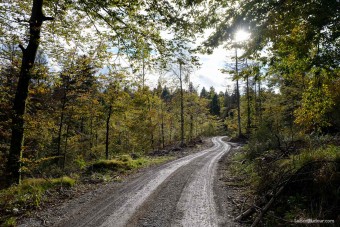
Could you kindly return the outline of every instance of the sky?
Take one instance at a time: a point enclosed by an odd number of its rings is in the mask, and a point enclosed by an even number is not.
[[[200,58],[201,67],[197,70],[192,73],[190,80],[197,89],[199,93],[204,86],[206,90],[209,90],[212,85],[217,93],[226,91],[234,88],[235,82],[231,80],[232,75],[225,74],[220,71],[225,68],[226,63],[233,64],[235,60],[234,59],[235,54],[234,50],[227,50],[223,48],[223,44],[214,50],[213,54],[202,54],[196,55]],[[250,34],[240,29],[235,35],[234,39],[239,42],[242,42],[250,38]],[[147,82],[151,87],[156,87],[158,82],[158,76],[154,75],[150,75]],[[197,40],[199,46],[209,35],[214,30],[206,30],[205,35]],[[171,37],[171,35],[164,33],[164,37]],[[241,55],[243,50],[238,50]],[[242,81],[240,81],[240,86],[242,86]]]
[[[209,90],[212,85],[217,93],[221,92],[225,92],[227,88],[231,89],[234,87],[235,81],[232,81],[231,76],[232,75],[224,74],[220,70],[226,67],[225,66],[227,62],[232,63],[234,62],[234,50],[227,50],[220,46],[214,50],[213,54],[207,55],[209,54],[204,54],[196,55],[200,58],[201,67],[192,73],[190,77],[190,80],[197,89],[199,93],[204,86],[206,90]],[[156,87],[157,86],[159,75],[147,75],[147,84],[152,87]]]
[[[235,60],[233,58],[235,54],[234,50],[227,50],[220,46],[211,54],[213,55],[199,55],[201,60],[202,66],[193,76],[192,81],[196,86],[199,85],[199,92],[204,86],[207,90],[212,86],[214,87],[216,92],[219,93],[220,91],[225,92],[228,87],[233,88],[235,82],[231,80],[231,75],[221,73],[221,69],[225,68],[226,62],[233,64]],[[238,42],[243,42],[250,38],[250,34],[240,29],[235,35],[234,39]],[[238,50],[239,54],[242,54],[242,50]]]
[[[201,61],[201,65],[200,69],[195,72],[192,77],[191,80],[195,86],[199,86],[199,92],[204,86],[208,91],[212,85],[217,93],[221,91],[225,92],[228,85],[232,87],[234,83],[231,79],[231,76],[227,74],[222,74],[221,69],[225,68],[226,63],[232,61],[232,55],[231,51],[223,49],[222,47],[218,47],[211,55],[199,55]]]
[[[234,59],[233,58],[235,54],[233,50],[225,50],[222,45],[217,48],[215,48],[213,53],[209,55],[207,54],[198,54],[201,65],[198,69],[191,73],[190,80],[197,89],[198,92],[200,92],[204,86],[207,91],[213,86],[217,93],[224,92],[228,89],[228,90],[233,89],[235,82],[231,80],[231,75],[225,74],[220,71],[224,68],[227,62],[234,63]],[[159,78],[159,74],[147,73],[146,78],[146,84],[153,88],[157,86]],[[61,67],[57,66],[52,67],[57,69],[54,71],[59,71]],[[103,73],[108,72],[105,68],[100,71]],[[124,65],[128,66],[128,62],[120,62]],[[201,38],[198,42],[200,45],[204,38]],[[167,84],[168,88],[171,84]],[[169,77],[164,79],[169,80]],[[204,36],[207,37],[208,35]]]

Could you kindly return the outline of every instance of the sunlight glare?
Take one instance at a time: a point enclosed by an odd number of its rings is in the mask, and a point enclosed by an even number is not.
[[[250,38],[250,33],[247,32],[243,30],[238,30],[235,35],[234,40],[237,42],[241,42],[246,40]]]

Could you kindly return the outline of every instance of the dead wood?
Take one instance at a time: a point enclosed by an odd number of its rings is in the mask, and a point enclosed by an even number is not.
[[[259,209],[259,213],[252,224],[251,227],[255,227],[262,219],[264,215],[269,209],[274,202],[276,198],[278,198],[288,184],[295,182],[297,177],[301,176],[302,174],[301,172],[312,165],[316,164],[331,163],[338,163],[337,161],[325,160],[318,160],[316,161],[312,161],[307,163],[302,166],[292,174],[288,174],[288,176],[286,179],[276,186],[272,192],[276,191],[274,194],[268,202],[264,202],[266,197],[273,193],[267,193],[265,197],[260,202],[256,202],[250,207],[245,211],[235,218],[234,220],[239,222],[252,215]],[[263,206],[263,208],[260,207]]]

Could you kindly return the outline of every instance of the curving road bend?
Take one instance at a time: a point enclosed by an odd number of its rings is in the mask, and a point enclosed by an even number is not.
[[[116,227],[125,226],[193,226],[198,227],[219,226],[222,222],[219,217],[214,198],[213,185],[218,160],[227,152],[230,150],[230,146],[221,140],[224,137],[215,137],[212,139],[214,146],[210,148],[168,163],[158,167],[127,183],[121,185],[121,186],[101,195],[85,204],[81,207],[69,212],[57,226],[112,226]]]

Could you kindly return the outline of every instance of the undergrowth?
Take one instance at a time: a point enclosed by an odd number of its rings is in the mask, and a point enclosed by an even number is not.
[[[129,155],[122,155],[110,160],[100,160],[88,166],[87,170],[93,172],[100,172],[113,171],[119,173],[125,173],[131,170],[137,169],[155,164],[159,164],[165,162],[165,161],[173,159],[173,157],[138,157],[134,159]]]
[[[71,178],[66,176],[58,178],[29,178],[22,181],[20,185],[16,185],[6,189],[0,190],[0,225],[11,226],[15,226],[15,217],[19,215],[35,209],[48,200],[46,193],[52,193],[53,189],[63,188],[68,188],[74,186],[76,181],[84,184],[89,183],[97,183],[106,182],[114,180],[119,181],[122,175],[129,173],[132,171],[155,164],[159,164],[173,159],[174,157],[169,156],[153,157],[143,157],[134,154],[133,156],[129,155],[123,155],[117,156],[113,159],[109,160],[100,160],[96,162],[88,164],[82,159],[80,157],[76,165],[81,166],[80,170],[84,170],[81,172],[71,174]]]
[[[22,215],[40,207],[43,203],[48,202],[48,194],[53,193],[61,188],[69,188],[75,186],[76,180],[83,184],[90,183],[97,183],[113,181],[113,180],[118,181],[122,179],[121,176],[135,170],[155,164],[160,164],[175,158],[170,156],[152,157],[141,157],[137,155],[133,155],[134,159],[129,155],[121,155],[109,160],[100,160],[91,164],[87,164],[81,160],[81,166],[84,171],[80,174],[73,174],[71,178],[66,176],[58,178],[29,178],[22,181],[22,183],[0,191],[0,226],[16,226],[16,218]],[[90,182],[88,180],[90,176]]]
[[[248,145],[245,146],[242,151],[235,154],[230,168],[234,174],[239,176],[243,184],[249,186],[253,194],[254,198],[263,198],[273,194],[280,187],[284,184],[284,190],[275,201],[270,210],[264,217],[262,224],[266,226],[287,225],[294,224],[294,220],[308,219],[329,220],[340,222],[340,147],[331,137],[319,137],[314,140],[311,138],[298,139],[299,146],[295,146],[293,150],[288,147],[294,145],[294,141],[285,147],[279,147],[272,143],[267,141],[262,144],[263,140],[258,140],[255,136],[255,140],[250,140]]]
[[[69,177],[65,176],[60,178],[48,179],[38,178],[26,179],[22,181],[22,183],[0,191],[0,214],[1,212],[0,224],[4,226],[15,226],[15,216],[39,207],[46,199],[46,191],[50,189],[64,187],[71,187],[75,185],[75,180]]]

